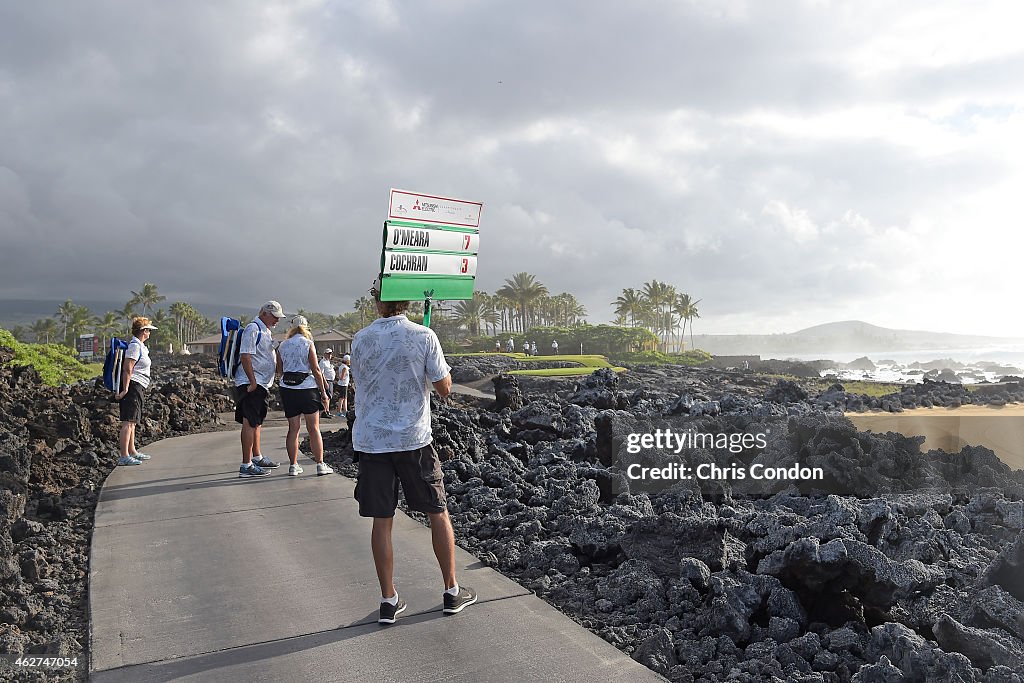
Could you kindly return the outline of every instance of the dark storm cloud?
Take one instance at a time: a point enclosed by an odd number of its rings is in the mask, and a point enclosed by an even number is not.
[[[150,280],[172,299],[255,304],[273,295],[287,307],[342,312],[364,292],[378,261],[380,227],[390,186],[484,200],[480,286],[491,292],[516,271],[533,272],[552,292],[573,291],[600,322],[620,289],[657,278],[690,292],[717,315],[784,314],[801,305],[867,300],[886,287],[876,276],[898,270],[901,284],[920,280],[904,248],[938,228],[921,227],[920,214],[951,196],[979,191],[1012,173],[991,150],[962,146],[929,155],[926,143],[874,128],[859,132],[831,124],[805,135],[798,122],[857,107],[910,111],[950,105],[948,128],[976,126],[971,101],[997,118],[1014,110],[1001,94],[1020,86],[1019,55],[998,55],[945,68],[911,64],[865,72],[854,66],[861,47],[876,37],[884,11],[860,19],[850,5],[826,3],[488,3],[450,0],[442,3],[95,3],[0,4],[0,297],[116,299]],[[923,129],[939,126],[930,114],[920,116]]]

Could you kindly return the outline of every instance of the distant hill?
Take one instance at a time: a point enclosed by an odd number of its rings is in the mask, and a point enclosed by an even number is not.
[[[64,299],[58,300],[42,300],[12,299],[10,300],[0,300],[0,327],[9,329],[17,325],[28,327],[38,319],[55,317],[57,307],[64,303]],[[189,302],[204,316],[217,320],[224,315],[236,315],[240,314],[251,315],[259,305],[237,306]],[[94,315],[102,316],[108,311],[116,311],[123,307],[127,299],[118,302],[104,301],[74,300],[75,304],[88,307]],[[164,301],[157,308],[166,308],[169,302]]]
[[[756,335],[693,335],[694,346],[718,355],[736,355],[751,354],[760,355],[849,353],[862,353],[887,351],[972,348],[1004,344],[1024,344],[1022,339],[884,328],[861,321],[842,321],[817,325],[791,333]]]

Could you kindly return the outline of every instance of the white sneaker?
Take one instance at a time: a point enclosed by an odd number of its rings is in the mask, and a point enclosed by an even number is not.
[[[141,461],[130,456],[120,456],[117,461],[117,465],[127,466],[128,465],[140,465]]]
[[[288,476],[297,476],[303,472],[302,467],[297,464],[289,466]]]
[[[150,460],[152,456],[139,452],[138,452],[130,456],[136,459],[141,461]]]
[[[334,473],[334,470],[328,465],[324,462],[319,462],[321,463],[317,463],[317,476],[329,475]]]

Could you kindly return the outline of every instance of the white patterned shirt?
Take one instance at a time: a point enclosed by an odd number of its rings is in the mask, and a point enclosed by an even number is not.
[[[356,418],[353,428],[353,446],[355,450],[370,453],[382,453],[417,449],[432,443],[429,395],[432,383],[445,378],[451,370],[444,357],[439,340],[433,330],[408,320],[405,314],[378,319],[355,335],[352,345],[351,376],[356,385]]]
[[[280,344],[277,351],[281,358],[283,372],[292,372],[309,373],[302,383],[292,386],[286,384],[282,381],[280,385],[282,390],[292,390],[318,388],[316,380],[312,373],[312,369],[309,362],[309,353],[314,345],[313,341],[301,334],[297,333]]]

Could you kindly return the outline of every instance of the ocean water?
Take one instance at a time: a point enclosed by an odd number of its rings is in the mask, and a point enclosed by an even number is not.
[[[1024,375],[1024,346],[994,346],[982,348],[923,349],[915,350],[856,352],[828,352],[790,355],[786,357],[804,361],[828,359],[843,363],[848,363],[858,358],[867,357],[878,367],[875,371],[864,371],[834,368],[823,371],[822,375],[833,374],[845,380],[868,380],[888,382],[921,382],[922,375],[905,367],[916,362],[926,363],[932,361],[949,359],[967,365],[967,369],[953,369],[957,373],[969,375],[961,378],[964,384],[976,383],[982,381],[995,381],[1007,374]],[[978,365],[982,363],[993,363],[1018,369],[1015,373],[983,371]],[[893,361],[895,364],[880,364],[882,360]]]

